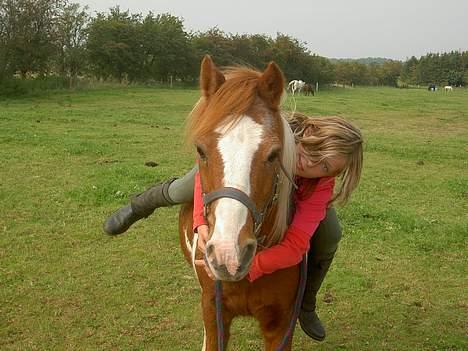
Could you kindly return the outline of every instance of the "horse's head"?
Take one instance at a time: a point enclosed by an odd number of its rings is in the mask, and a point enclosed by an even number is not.
[[[294,164],[294,141],[288,125],[281,116],[279,107],[284,88],[283,74],[275,63],[270,63],[263,73],[244,68],[237,68],[222,72],[217,68],[209,56],[205,56],[201,66],[200,82],[202,97],[192,112],[188,132],[190,140],[196,145],[205,206],[205,214],[210,228],[205,259],[217,279],[231,281],[240,280],[247,274],[257,249],[259,237],[265,235],[266,242],[270,244],[279,242],[287,224],[287,204],[290,185],[280,170],[280,165],[284,164],[290,173]],[[280,193],[278,202],[275,197]]]

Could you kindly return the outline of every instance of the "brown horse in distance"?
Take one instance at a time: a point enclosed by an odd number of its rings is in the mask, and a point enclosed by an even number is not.
[[[302,90],[304,95],[307,96],[311,95],[313,96],[315,95],[315,91],[312,85],[307,83],[306,83],[303,88]]]

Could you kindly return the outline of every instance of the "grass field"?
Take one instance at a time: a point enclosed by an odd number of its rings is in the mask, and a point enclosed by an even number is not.
[[[183,121],[198,97],[198,91],[139,88],[123,88],[60,93],[42,97],[0,101],[0,331],[0,350],[200,350],[203,336],[200,314],[198,286],[178,247],[177,230],[177,208],[160,209],[152,217],[137,224],[125,235],[113,238],[102,234],[101,225],[107,215],[126,202],[127,197],[152,183],[188,171],[194,162],[192,152],[182,146]],[[296,99],[297,110],[316,115],[336,114],[347,118],[361,128],[366,138],[364,174],[361,185],[347,208],[339,209],[344,235],[336,259],[320,293],[319,313],[329,333],[324,343],[313,342],[297,327],[293,350],[468,350],[467,238],[468,228],[468,90],[457,90],[450,94],[386,88],[358,88],[325,91],[314,97],[300,97]],[[241,319],[234,323],[231,350],[259,350],[261,346],[256,325],[251,320]],[[155,168],[145,167],[147,160],[159,163]],[[292,109],[292,100],[286,100],[285,109]]]

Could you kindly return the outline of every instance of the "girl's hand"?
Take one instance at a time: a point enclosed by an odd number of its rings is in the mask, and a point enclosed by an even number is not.
[[[208,237],[209,233],[208,225],[201,225],[196,228],[199,235],[198,243],[198,247],[200,251],[204,254],[205,254],[206,248],[206,242],[208,241]]]
[[[206,247],[206,243],[208,239],[209,231],[208,225],[201,225],[197,227],[197,233],[199,234],[198,245],[199,250],[205,255]],[[208,276],[209,277],[213,280],[215,280],[216,279],[212,273],[210,269],[206,264],[205,260],[201,259],[202,260],[195,260],[195,265],[201,267],[203,267]]]

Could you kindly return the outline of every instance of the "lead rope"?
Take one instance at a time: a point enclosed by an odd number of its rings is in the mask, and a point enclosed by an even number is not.
[[[293,310],[290,322],[287,330],[280,344],[275,351],[282,351],[288,343],[294,331],[300,311],[305,290],[307,271],[307,254],[305,254],[301,262],[300,271],[300,279]],[[219,280],[215,280],[215,295],[216,315],[217,329],[218,351],[224,351],[224,326],[222,314],[222,282]]]
[[[281,351],[285,348],[292,336],[301,308],[306,285],[307,269],[307,254],[305,254],[301,263],[300,270],[300,279],[294,307],[291,319],[289,325],[288,329],[281,343],[275,351]]]
[[[222,283],[220,280],[216,280],[215,283],[215,299],[216,313],[217,333],[218,351],[224,351],[224,326],[222,314],[223,305],[222,304]]]

